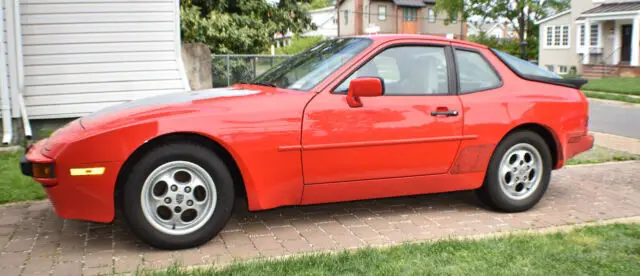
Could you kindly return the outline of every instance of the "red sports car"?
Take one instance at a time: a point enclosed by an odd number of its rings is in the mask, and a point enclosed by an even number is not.
[[[586,80],[562,78],[533,64],[484,46],[440,37],[409,35],[381,35],[370,37],[351,37],[326,40],[272,68],[249,83],[236,84],[231,87],[164,95],[121,104],[75,120],[29,148],[21,163],[22,172],[41,182],[59,217],[100,222],[112,222],[116,208],[120,208],[133,231],[144,241],[156,247],[173,249],[192,247],[206,242],[222,230],[230,217],[236,197],[246,197],[249,210],[261,210],[290,205],[302,205],[475,189],[483,204],[500,211],[515,212],[531,209],[542,197],[550,182],[551,171],[562,167],[566,160],[593,147],[593,137],[588,134],[588,103],[580,88]]]

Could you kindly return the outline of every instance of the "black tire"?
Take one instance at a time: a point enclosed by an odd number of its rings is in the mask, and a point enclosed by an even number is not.
[[[225,163],[213,152],[209,149],[197,144],[181,142],[183,143],[172,143],[156,147],[142,157],[133,167],[124,188],[123,213],[126,220],[132,230],[141,240],[154,247],[162,249],[181,249],[194,247],[206,243],[218,234],[224,227],[232,214],[235,198],[235,191],[232,177]],[[214,181],[217,194],[217,200],[215,204],[215,210],[207,222],[197,230],[191,233],[183,235],[171,235],[160,231],[147,221],[142,209],[141,195],[143,184],[149,175],[158,167],[171,161],[186,161],[196,164],[205,170]]]
[[[546,192],[550,181],[552,166],[552,157],[548,146],[542,137],[534,132],[525,130],[515,132],[510,134],[499,143],[492,156],[486,173],[483,185],[475,191],[478,198],[482,203],[493,209],[504,212],[520,212],[528,210],[535,206]],[[525,198],[516,200],[508,196],[501,187],[499,170],[501,161],[503,157],[511,147],[521,143],[525,143],[534,147],[541,155],[543,169],[539,183],[535,189]]]

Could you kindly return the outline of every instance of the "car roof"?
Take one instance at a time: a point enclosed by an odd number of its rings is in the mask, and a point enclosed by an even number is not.
[[[445,37],[432,35],[412,34],[378,34],[374,35],[361,35],[343,36],[345,37],[364,38],[368,38],[373,40],[377,42],[385,42],[394,40],[399,39],[422,39],[435,40],[445,42],[454,42],[467,45],[467,46],[479,48],[488,48],[487,46],[463,40],[455,39],[450,39]]]

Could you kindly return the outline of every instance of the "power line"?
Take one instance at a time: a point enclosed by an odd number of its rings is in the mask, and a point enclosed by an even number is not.
[[[374,15],[377,20],[378,18],[378,21],[386,21],[386,18],[393,18],[391,19],[400,18],[404,18],[404,16],[402,15],[396,15],[392,12],[393,13],[383,13],[385,14],[378,13],[366,12],[361,12],[344,9],[345,10],[339,10],[338,13],[338,17],[340,17],[340,13],[344,14],[345,11],[349,13],[349,14],[362,15],[366,15],[370,17]],[[440,21],[444,22],[448,20],[450,18],[436,17],[423,16],[417,17],[416,15],[416,19],[415,21],[421,20],[419,21],[425,20],[431,23],[440,22]],[[379,15],[385,15],[385,20],[380,20],[378,16]],[[450,24],[456,24],[461,23],[458,19],[455,23],[450,20],[449,21]]]

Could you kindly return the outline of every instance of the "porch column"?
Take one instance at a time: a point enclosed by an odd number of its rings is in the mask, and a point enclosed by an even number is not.
[[[633,66],[640,66],[640,17],[635,17],[633,20],[632,34],[631,43],[631,58],[630,65]]]
[[[614,51],[612,55],[612,64],[615,65],[619,64],[620,60],[620,56],[621,48],[620,50],[621,38],[621,30],[620,26],[618,22],[614,21],[614,30],[613,47]]]
[[[591,23],[592,22],[587,19],[586,18],[584,22],[585,38],[585,51],[583,54],[583,58],[582,63],[585,64],[589,64],[590,62],[590,46],[591,39],[590,41],[591,30],[590,32]]]

